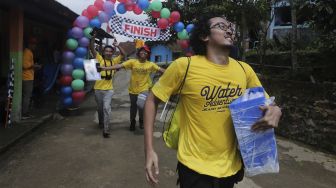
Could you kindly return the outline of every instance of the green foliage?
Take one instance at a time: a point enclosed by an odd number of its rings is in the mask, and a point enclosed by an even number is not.
[[[308,1],[305,1],[300,8],[301,10],[305,10],[310,12],[310,17],[311,21],[310,26],[318,33],[319,37],[315,42],[314,40],[314,46],[322,52],[330,53],[331,54],[336,52],[336,0],[316,0],[315,4]]]

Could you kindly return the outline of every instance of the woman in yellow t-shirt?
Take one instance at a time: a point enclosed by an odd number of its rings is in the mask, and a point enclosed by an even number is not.
[[[137,107],[137,103],[138,95],[143,92],[149,91],[152,86],[152,81],[149,75],[154,72],[159,72],[163,73],[166,69],[161,68],[156,64],[152,62],[148,61],[148,59],[150,56],[150,49],[146,46],[142,46],[137,52],[137,59],[131,59],[123,63],[108,67],[102,67],[102,70],[113,70],[123,68],[128,69],[132,71],[130,81],[129,90],[129,94],[131,103],[130,112],[130,131],[135,131],[136,117],[137,111],[139,111],[139,125],[140,129],[143,129],[143,109]]]

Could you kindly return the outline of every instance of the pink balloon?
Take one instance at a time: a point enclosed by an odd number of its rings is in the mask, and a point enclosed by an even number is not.
[[[98,10],[94,5],[90,5],[87,9],[88,13],[90,17],[91,18],[96,17],[98,14]]]
[[[115,3],[117,1],[115,0],[109,0],[113,3]]]
[[[164,18],[160,18],[162,19],[159,19],[157,23],[159,28],[162,29],[166,29],[167,28],[169,23],[168,19]]]
[[[99,10],[103,10],[103,6],[104,2],[103,0],[96,0],[94,4],[95,7]]]
[[[160,11],[152,11],[152,14],[153,18],[160,18],[161,14],[160,16]]]
[[[126,3],[128,1],[126,0],[117,0],[121,3]]]
[[[133,8],[133,12],[137,15],[140,15],[142,12],[142,10],[136,3]]]
[[[173,11],[170,16],[172,22],[175,23],[179,21],[180,21],[180,13],[177,11]]]

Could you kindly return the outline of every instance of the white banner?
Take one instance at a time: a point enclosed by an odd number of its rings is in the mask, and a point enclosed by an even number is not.
[[[130,37],[136,39],[140,39],[146,41],[167,41],[171,37],[170,30],[169,28],[168,28],[164,30],[159,29],[156,25],[145,21],[141,21],[133,20],[126,18],[115,16],[113,16],[111,20],[109,22],[109,26],[113,33],[114,33]]]

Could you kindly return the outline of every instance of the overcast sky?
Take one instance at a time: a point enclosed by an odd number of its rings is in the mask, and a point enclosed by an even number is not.
[[[89,5],[93,5],[95,1],[96,0],[56,0],[76,13],[80,15],[81,15],[82,11],[88,7]],[[127,13],[123,15],[121,15],[134,19],[140,20],[144,20],[148,17],[144,14],[140,16],[137,16],[133,13]],[[115,35],[118,41],[120,42],[129,41],[133,41],[133,39],[119,35]]]

